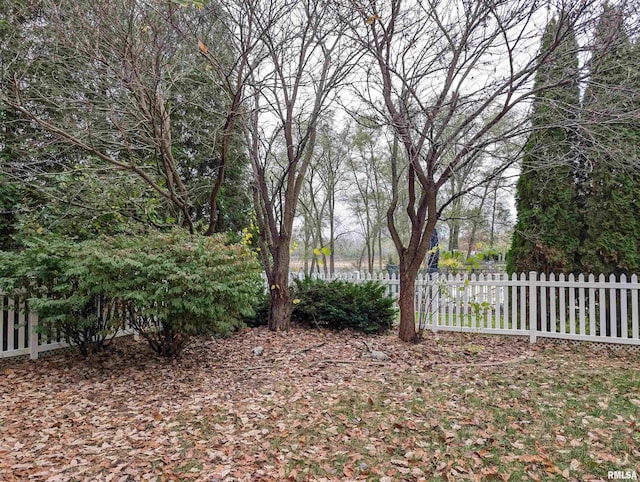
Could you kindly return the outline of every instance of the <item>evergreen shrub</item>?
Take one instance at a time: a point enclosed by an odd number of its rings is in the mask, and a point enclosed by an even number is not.
[[[360,283],[353,283],[337,280],[329,282],[310,278],[296,279],[293,289],[294,301],[292,320],[302,325],[322,327],[336,330],[340,330],[349,328],[369,334],[385,332],[391,328],[395,315],[392,298],[385,295],[386,288],[379,283],[371,281]]]

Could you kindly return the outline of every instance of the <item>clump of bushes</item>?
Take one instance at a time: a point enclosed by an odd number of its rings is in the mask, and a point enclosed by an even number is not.
[[[45,236],[25,241],[24,249],[18,252],[0,252],[0,290],[16,299],[26,299],[30,310],[38,313],[40,333],[50,339],[64,338],[68,342],[77,346],[85,356],[102,350],[122,325],[121,321],[112,316],[114,300],[106,298],[103,293],[90,288],[90,258],[84,250],[84,243],[75,243],[68,239],[51,236]]]
[[[253,253],[243,245],[230,243],[224,235],[204,237],[187,235],[183,230],[164,234],[156,234],[143,238],[118,237],[105,240],[95,253],[97,271],[103,278],[97,283],[109,287],[109,295],[117,298],[124,310],[126,320],[149,344],[160,355],[172,357],[178,356],[191,336],[206,334],[226,335],[242,325],[241,319],[252,314],[255,300],[262,289],[259,265]]]
[[[192,236],[180,229],[167,233],[150,233],[144,236],[127,236],[105,237],[79,243],[63,239],[40,239],[32,241],[20,253],[5,253],[0,260],[0,288],[11,294],[24,293],[29,299],[29,305],[38,313],[41,329],[50,333],[60,331],[85,354],[102,349],[108,339],[125,326],[135,329],[158,354],[169,357],[178,357],[192,336],[204,334],[227,334],[242,325],[241,318],[252,315],[254,303],[262,288],[258,264],[254,254],[242,245],[230,243],[224,235],[206,237]]]
[[[373,281],[368,281],[360,283],[353,283],[337,280],[329,282],[310,278],[296,279],[293,289],[295,299],[293,308],[292,321],[308,326],[340,330],[349,328],[369,334],[380,333],[384,332],[391,328],[395,315],[392,298],[385,295],[385,286]]]

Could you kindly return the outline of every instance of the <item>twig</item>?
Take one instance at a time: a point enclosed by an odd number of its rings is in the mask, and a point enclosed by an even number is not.
[[[320,347],[326,344],[326,342],[323,342],[313,345],[291,352],[289,355],[276,358],[273,361],[275,362],[284,361],[284,360],[288,361],[292,360],[295,356],[306,352],[312,350],[312,349]]]
[[[360,360],[356,360],[338,359],[324,359],[317,362],[318,363],[326,363],[345,364],[355,364],[360,362]]]
[[[316,365],[333,363],[334,364],[354,364],[365,363],[368,365],[384,365],[387,363],[380,361],[354,360],[339,359],[324,359],[315,363]]]
[[[326,341],[320,343],[303,348],[295,351],[290,354],[290,356],[294,356],[299,354],[304,353],[313,349],[316,348],[326,345]]]

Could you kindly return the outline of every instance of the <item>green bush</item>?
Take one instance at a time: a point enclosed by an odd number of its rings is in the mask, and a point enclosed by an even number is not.
[[[296,280],[293,288],[295,300],[293,310],[292,321],[305,325],[323,327],[338,330],[349,328],[369,334],[376,333],[381,333],[391,328],[395,315],[393,300],[385,295],[386,288],[377,282],[369,281],[361,283],[352,283],[336,280],[329,282],[308,278]]]
[[[96,290],[102,285],[109,296],[117,297],[125,310],[128,323],[140,333],[157,353],[171,357],[178,356],[191,336],[204,334],[228,334],[242,325],[241,319],[252,315],[256,301],[262,289],[258,263],[254,254],[241,244],[230,244],[224,235],[205,237],[191,236],[181,230],[165,234],[160,233],[142,238],[117,237],[107,240],[96,249]]]
[[[75,243],[71,240],[54,236],[44,236],[26,241],[24,248],[18,252],[0,252],[0,290],[14,298],[27,299],[29,309],[38,313],[39,322],[38,330],[49,338],[56,338],[61,335],[70,343],[76,345],[85,356],[103,349],[122,325],[121,319],[113,316],[115,300],[93,289],[87,282],[90,278],[92,260],[83,243]]]
[[[75,244],[69,241],[44,239],[33,241],[23,252],[2,256],[7,263],[0,273],[3,278],[0,285],[10,292],[20,289],[29,291],[30,304],[37,312],[45,330],[59,329],[85,354],[102,347],[107,336],[112,335],[125,323],[136,330],[158,354],[170,357],[178,356],[192,336],[203,334],[228,334],[242,324],[241,319],[252,314],[254,304],[262,288],[256,256],[241,244],[229,244],[223,235],[207,237],[192,236],[180,229],[167,233],[152,233],[145,236],[128,236],[104,237]]]
[[[249,316],[243,317],[243,323],[249,327],[254,328],[268,325],[269,307],[270,299],[268,293],[263,292],[256,297],[256,302],[254,306],[254,312]]]

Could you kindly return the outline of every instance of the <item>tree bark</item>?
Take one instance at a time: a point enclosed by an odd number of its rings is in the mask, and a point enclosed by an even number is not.
[[[330,230],[329,239],[329,247],[330,251],[329,258],[329,273],[332,278],[335,271],[335,201],[334,199],[335,193],[333,192],[328,195],[331,196],[329,211],[329,226]]]
[[[459,236],[460,228],[459,221],[457,220],[450,224],[450,226],[454,226],[450,230],[448,249],[451,252],[455,251],[459,249]]]
[[[409,342],[417,342],[418,338],[415,321],[415,279],[417,275],[417,271],[405,263],[401,262],[399,268],[399,278],[400,286],[398,303],[400,314],[399,337],[402,341]]]
[[[289,329],[292,310],[292,299],[291,292],[289,288],[289,260],[288,241],[284,245],[285,253],[281,253],[280,256],[274,256],[274,263],[272,267],[271,276],[269,276],[270,286],[270,303],[268,325],[270,330],[275,331],[285,331]]]
[[[279,287],[274,288],[271,295],[268,325],[270,330],[275,331],[287,331],[290,327],[292,308],[292,304],[291,293],[287,284],[288,279],[283,283],[278,285]]]

